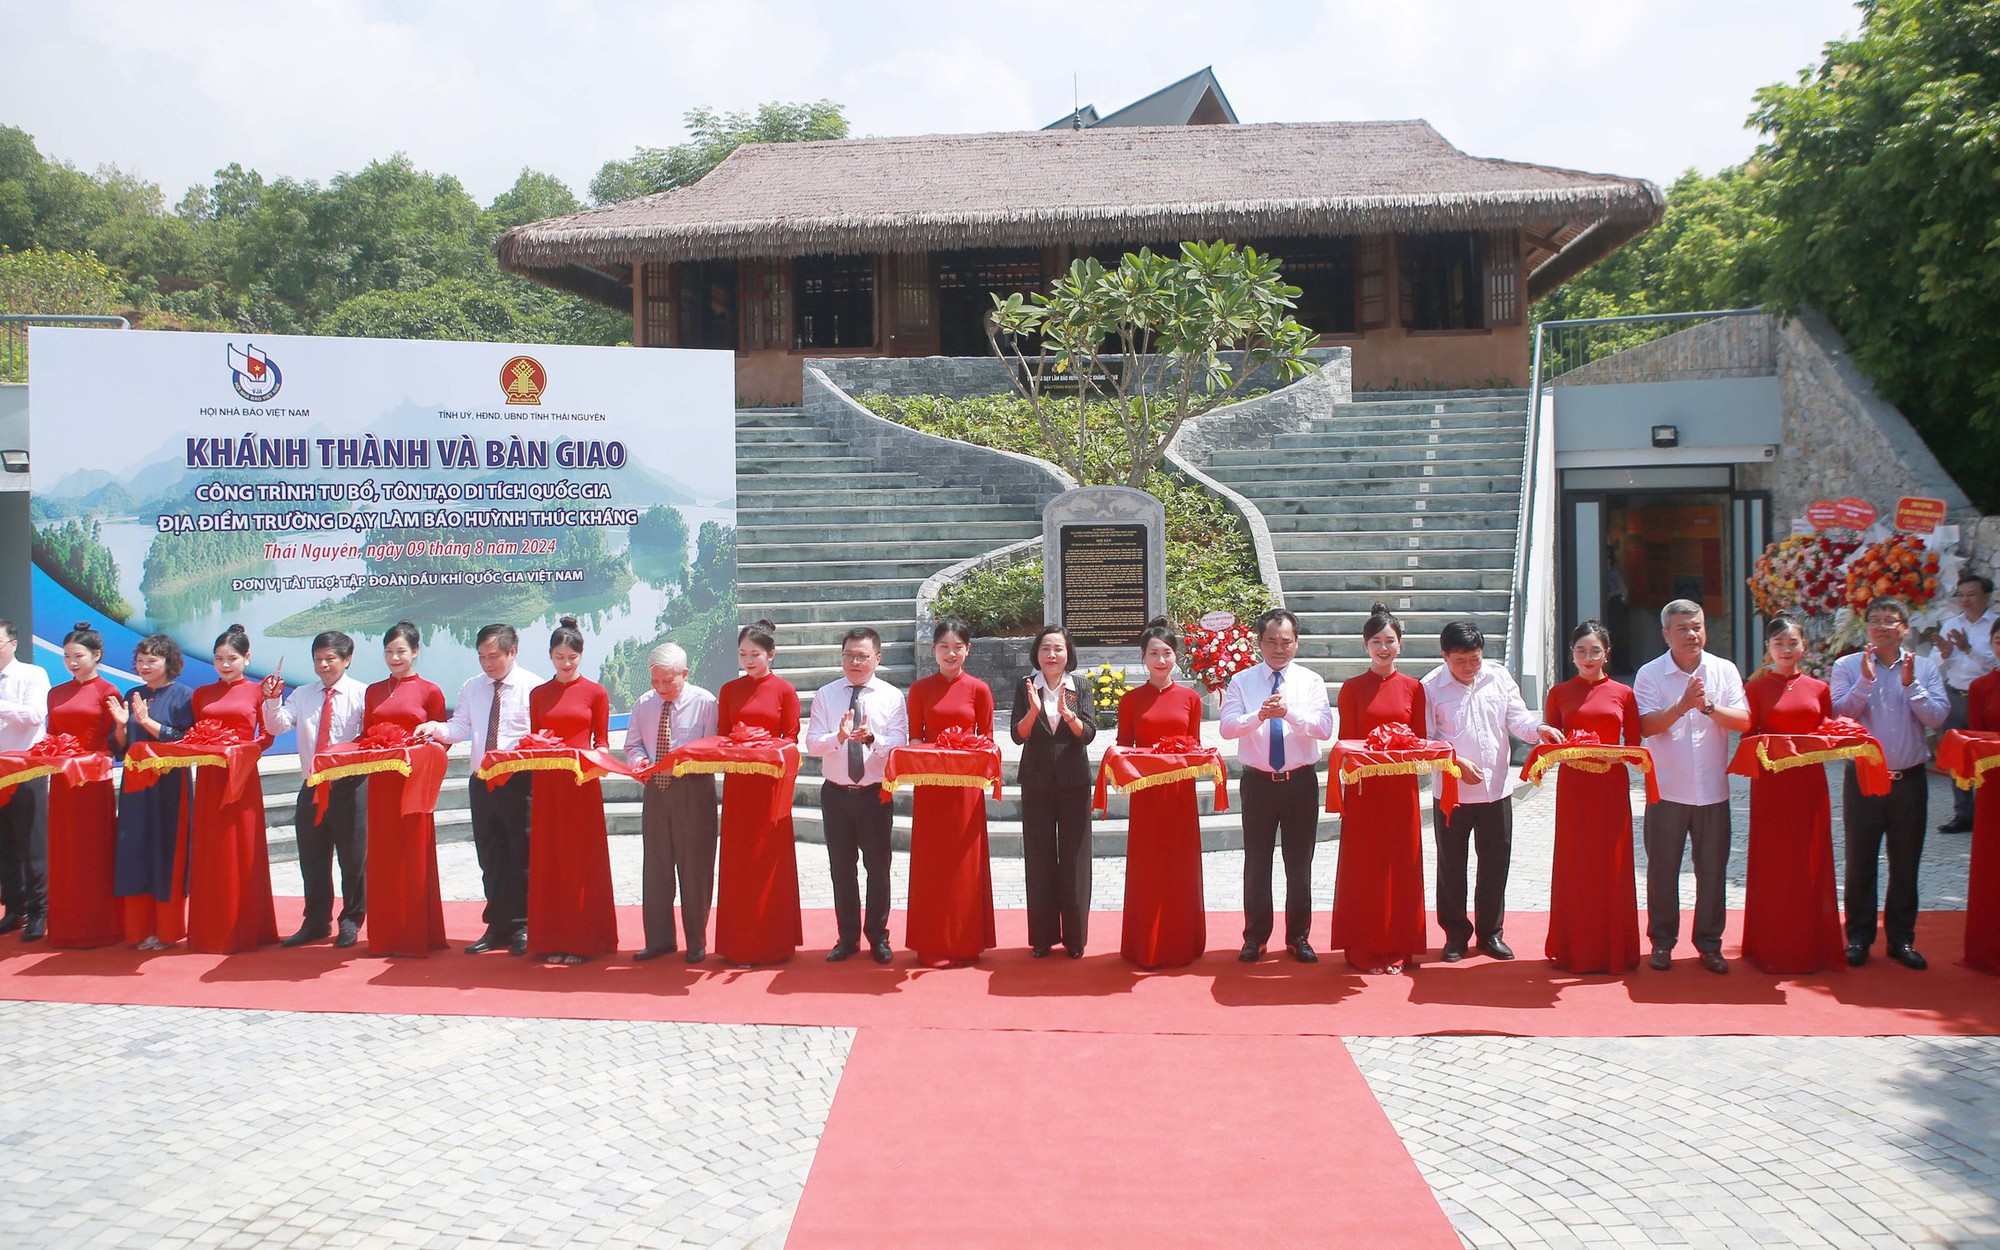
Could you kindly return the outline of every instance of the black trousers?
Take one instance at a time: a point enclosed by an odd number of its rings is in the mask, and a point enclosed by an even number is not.
[[[648,949],[671,950],[675,948],[674,904],[678,885],[681,921],[688,949],[706,949],[706,926],[713,896],[718,840],[717,788],[713,776],[693,775],[671,780],[663,787],[651,780],[645,784],[642,801],[642,909],[645,945]]]
[[[882,802],[880,784],[854,788],[823,781],[820,798],[839,939],[843,943],[856,943],[864,934],[871,943],[887,941],[890,897],[892,805]],[[857,867],[865,868],[867,878],[865,919]]]
[[[1021,798],[1025,895],[1030,945],[1039,948],[1060,945],[1079,952],[1086,946],[1092,882],[1090,825],[1090,787],[1023,785]]]
[[[483,918],[489,931],[511,933],[527,926],[527,885],[529,858],[529,822],[532,773],[514,773],[495,789],[476,777],[469,778],[469,804],[475,844],[486,900]]]
[[[346,777],[331,782],[325,816],[315,820],[316,800],[312,787],[302,787],[296,800],[295,827],[304,898],[303,928],[325,928],[332,920],[333,886],[332,871],[337,856],[340,872],[341,907],[339,921],[359,925],[366,917],[366,808],[362,798],[365,777]]]
[[[1918,871],[1926,833],[1928,791],[1924,765],[1919,764],[1896,775],[1886,796],[1872,797],[1861,794],[1853,764],[1846,767],[1843,789],[1846,933],[1850,945],[1871,946],[1877,934],[1878,860],[1886,840],[1888,879],[1882,910],[1882,926],[1890,947],[1912,945],[1918,913]]]
[[[1265,769],[1245,766],[1239,783],[1244,839],[1243,901],[1245,917],[1244,944],[1265,947],[1273,931],[1273,853],[1281,846],[1287,884],[1286,943],[1291,946],[1309,939],[1312,917],[1312,871],[1320,795],[1318,773],[1311,767],[1292,768],[1281,782]]]
[[[1436,848],[1436,917],[1448,945],[1463,946],[1476,936],[1479,942],[1503,937],[1506,887],[1511,863],[1512,807],[1510,799],[1457,803],[1448,821],[1434,804],[1433,829]],[[1478,860],[1473,891],[1473,917],[1468,920],[1466,908],[1468,857],[1475,851]]]
[[[1671,950],[1677,942],[1680,917],[1680,869],[1684,852],[1689,856],[1696,882],[1696,900],[1690,942],[1699,953],[1719,952],[1726,918],[1726,879],[1732,836],[1729,803],[1695,805],[1664,801],[1647,806],[1642,824],[1647,858],[1648,936],[1653,947]]]
[[[16,785],[14,797],[0,811],[0,901],[8,914],[45,915],[47,896],[47,779],[43,777]]]

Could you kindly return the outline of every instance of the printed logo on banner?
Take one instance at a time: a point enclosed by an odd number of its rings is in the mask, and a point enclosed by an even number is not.
[[[254,402],[268,401],[277,395],[282,384],[282,374],[276,363],[253,344],[248,344],[241,350],[229,342],[227,350],[234,388],[243,399]]]
[[[500,379],[507,405],[539,405],[547,383],[546,370],[535,358],[526,356],[517,356],[506,361],[501,368]]]

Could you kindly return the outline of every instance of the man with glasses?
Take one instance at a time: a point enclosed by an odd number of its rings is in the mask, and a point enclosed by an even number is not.
[[[1942,726],[1950,708],[1936,661],[1902,650],[1909,628],[1907,606],[1900,600],[1885,596],[1870,602],[1865,615],[1869,645],[1865,650],[1836,660],[1829,680],[1835,714],[1858,720],[1880,744],[1892,779],[1887,796],[1865,796],[1860,791],[1854,762],[1848,762],[1843,788],[1847,962],[1851,967],[1866,964],[1877,929],[1877,863],[1886,840],[1888,879],[1881,914],[1889,957],[1916,971],[1928,966],[1913,944],[1918,911],[1918,869],[1924,841],[1928,794],[1926,731]]]
[[[894,956],[889,941],[892,806],[882,801],[882,787],[890,751],[908,741],[907,712],[902,692],[876,676],[881,654],[881,636],[870,627],[850,629],[842,640],[842,677],[820,688],[813,698],[806,740],[807,751],[822,761],[821,809],[839,934],[826,959],[837,963],[852,957],[865,935],[875,962],[887,965]],[[867,873],[865,917],[856,859]]]

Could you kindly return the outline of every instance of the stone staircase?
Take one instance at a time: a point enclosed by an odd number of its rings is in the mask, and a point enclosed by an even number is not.
[[[1359,395],[1334,417],[1314,420],[1309,432],[1272,435],[1268,447],[1215,451],[1203,470],[1258,505],[1271,532],[1288,607],[1299,616],[1304,634],[1299,657],[1332,683],[1365,670],[1367,663],[1359,632],[1374,600],[1386,602],[1406,627],[1403,670],[1419,676],[1438,663],[1437,632],[1447,621],[1470,616],[1486,635],[1488,658],[1504,659],[1527,404],[1523,391]]]
[[[906,689],[915,676],[911,631],[917,593],[924,580],[948,565],[1041,533],[1040,511],[1035,505],[990,503],[978,488],[932,487],[915,473],[882,472],[796,409],[740,409],[737,415],[737,514],[739,622],[768,618],[778,625],[779,650],[773,667],[809,701],[815,688],[839,677],[840,640],[849,628],[869,625],[886,640],[881,673],[888,682]]]

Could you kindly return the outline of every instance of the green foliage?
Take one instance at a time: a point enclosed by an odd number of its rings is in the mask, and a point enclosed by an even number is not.
[[[349,299],[316,323],[316,330],[324,334],[356,337],[442,340],[507,341],[520,339],[520,311],[503,293],[460,279],[450,279],[417,289],[369,291]]]
[[[1816,307],[1844,334],[1855,361],[1936,450],[1949,449],[1954,474],[1985,511],[2000,510],[2000,63],[2000,0],[1864,0],[1862,33],[1853,40],[1828,44],[1820,65],[1801,74],[1796,85],[1774,85],[1759,92],[1752,121],[1767,137],[1760,151],[1766,206],[1776,224],[1768,247],[1772,295],[1783,308]]]
[[[842,139],[848,135],[848,124],[841,106],[825,99],[810,103],[767,102],[755,110],[721,114],[701,106],[683,114],[690,140],[667,148],[639,147],[630,159],[606,161],[589,185],[593,202],[601,206],[696,183],[742,144]]]
[[[1124,485],[1140,487],[1186,419],[1228,402],[1244,389],[1253,374],[1268,366],[1282,382],[1302,377],[1314,368],[1304,354],[1317,344],[1317,336],[1289,313],[1301,290],[1282,281],[1278,260],[1233,243],[1182,242],[1178,257],[1161,256],[1144,247],[1110,271],[1094,258],[1079,260],[1044,293],[996,295],[987,333],[994,354],[1012,366],[1010,377],[1044,432],[1048,456],[1085,484],[1105,480],[1090,476],[1092,399],[1108,404],[1113,437],[1123,440]],[[1073,410],[1074,439],[1064,438],[1056,412]],[[1103,355],[1122,355],[1120,367],[1108,368]],[[1243,353],[1235,365],[1223,355]]]
[[[118,314],[126,306],[118,277],[100,260],[92,254],[32,249],[18,252],[0,252],[0,313],[67,314]]]
[[[1043,561],[1035,559],[1000,567],[985,567],[950,585],[934,602],[932,611],[939,616],[954,615],[964,618],[978,634],[989,636],[1017,635],[1033,632],[1044,622]]]
[[[95,519],[84,521],[73,520],[34,531],[32,554],[34,562],[57,583],[107,615],[122,621],[132,616],[132,609],[122,598],[119,569],[110,551],[103,545],[101,527]]]
[[[1223,499],[1156,468],[1143,478],[1141,487],[1161,500],[1165,511],[1168,614],[1176,621],[1194,620],[1207,611],[1228,610],[1247,620],[1275,602],[1259,577],[1251,538]],[[1051,458],[1046,433],[1025,399],[1015,394],[957,399],[932,396],[897,397],[861,396],[859,402],[881,417],[939,436],[1042,458]],[[1038,627],[1042,620],[1041,565],[1037,562],[1001,570],[981,570],[950,588],[937,611],[963,614],[983,633]],[[1093,482],[1116,481],[1127,476],[1123,457],[1129,446],[1111,437],[1085,441],[1081,456]],[[1107,402],[1086,405],[1085,426],[1103,430],[1112,420]],[[1075,440],[1074,410],[1053,414],[1058,439]]]

